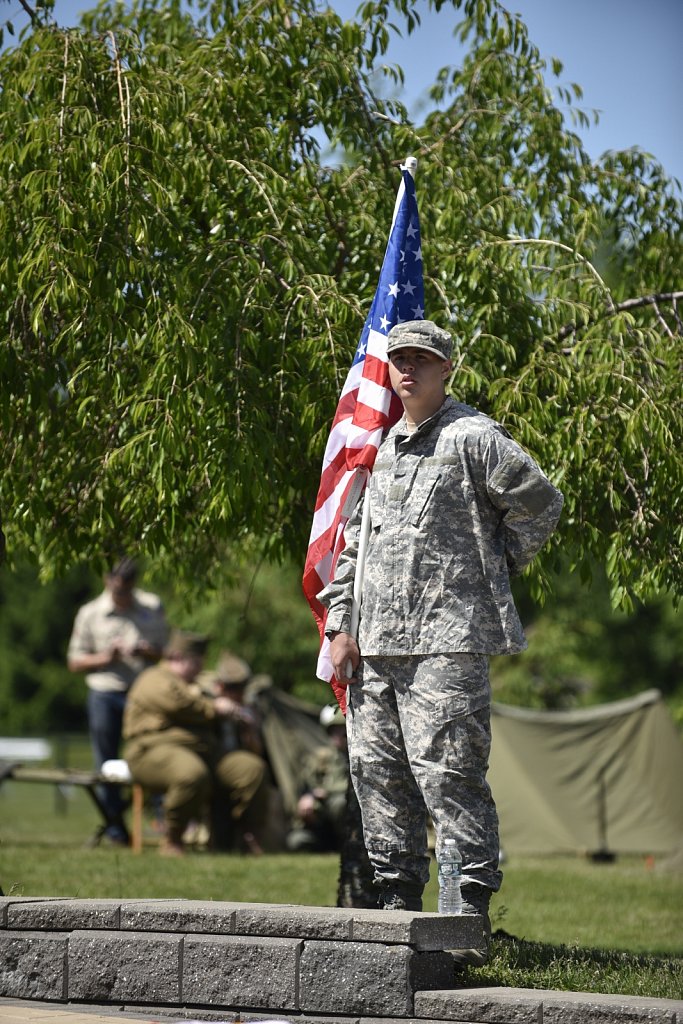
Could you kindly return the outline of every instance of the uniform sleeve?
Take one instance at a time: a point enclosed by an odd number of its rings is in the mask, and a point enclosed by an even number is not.
[[[172,723],[180,725],[187,725],[200,724],[212,721],[217,717],[212,699],[205,696],[196,688],[188,685],[181,681],[174,678],[169,681],[167,690],[159,689],[159,708],[165,712]]]
[[[328,611],[326,622],[326,633],[343,632],[351,632],[351,616],[354,584],[359,544],[363,505],[368,494],[366,488],[347,523],[344,533],[345,546],[338,559],[333,580],[316,597]]]
[[[494,506],[502,511],[507,564],[511,575],[519,574],[533,559],[550,537],[558,522],[563,504],[563,495],[547,478],[532,458],[515,442],[503,433],[495,431],[488,443],[485,458],[488,495]]]
[[[161,734],[164,730],[176,727],[187,727],[190,731],[195,727],[205,727],[217,717],[212,700],[202,695],[197,688],[176,677],[163,667],[153,666],[140,674],[129,691],[125,708],[123,734],[126,741],[147,734]]]

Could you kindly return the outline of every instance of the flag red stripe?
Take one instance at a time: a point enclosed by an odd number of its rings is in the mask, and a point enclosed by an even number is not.
[[[348,507],[366,483],[367,475],[357,476],[359,468],[371,471],[385,430],[399,418],[402,408],[390,385],[386,347],[386,336],[392,324],[422,316],[423,296],[421,247],[414,185],[408,171],[403,168],[403,179],[397,195],[389,238],[374,300],[335,412],[325,452],[303,577],[303,589],[315,617],[321,636],[321,653],[318,666],[318,676],[330,679],[332,672],[324,630],[326,611],[317,596],[332,579],[337,559],[344,547],[344,528],[351,511]],[[331,678],[333,688],[342,708],[345,703],[345,691]]]

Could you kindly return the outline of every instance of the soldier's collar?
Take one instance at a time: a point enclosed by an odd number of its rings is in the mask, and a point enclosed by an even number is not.
[[[446,396],[443,403],[433,414],[416,426],[412,432],[408,429],[405,412],[401,418],[391,429],[390,433],[394,436],[401,436],[408,437],[415,436],[427,429],[444,414],[447,409],[453,404],[453,400],[450,396]]]

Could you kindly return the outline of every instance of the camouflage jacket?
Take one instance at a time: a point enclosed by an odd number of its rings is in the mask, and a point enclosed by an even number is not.
[[[510,588],[510,575],[520,572],[544,545],[557,523],[564,498],[533,461],[499,424],[470,407],[447,398],[441,408],[410,435],[404,418],[391,428],[380,447],[368,487],[347,525],[344,550],[339,558],[334,579],[319,597],[328,610],[326,632],[350,631],[352,595],[363,501],[371,502],[371,523],[362,593],[359,644],[362,655],[403,655],[468,652],[492,654],[515,653],[527,646]]]

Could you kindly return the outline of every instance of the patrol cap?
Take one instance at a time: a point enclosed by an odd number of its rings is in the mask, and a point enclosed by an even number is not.
[[[221,684],[234,686],[245,685],[249,682],[252,676],[252,672],[249,665],[246,661],[229,651],[223,651],[220,656],[214,671],[214,677],[217,682]]]
[[[169,657],[204,656],[209,642],[209,637],[205,635],[177,629],[173,629],[168,642],[164,650],[165,656]]]
[[[397,324],[390,331],[387,337],[387,353],[390,354],[398,349],[410,347],[428,350],[445,360],[451,359],[452,345],[452,338],[450,333],[444,330],[430,320],[414,320]]]
[[[345,717],[338,704],[324,706],[321,710],[319,717],[320,724],[327,728],[334,726],[345,726]]]

